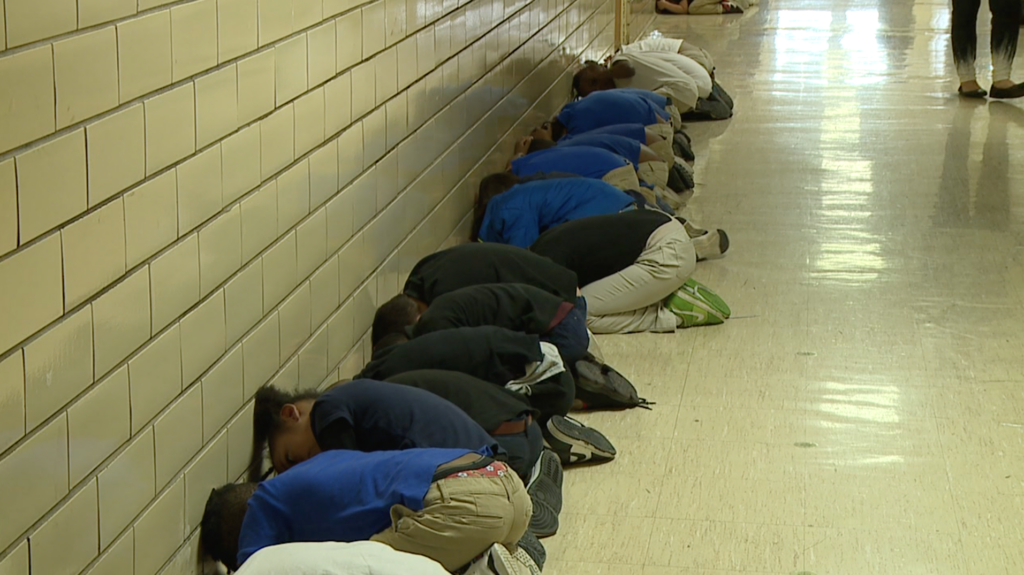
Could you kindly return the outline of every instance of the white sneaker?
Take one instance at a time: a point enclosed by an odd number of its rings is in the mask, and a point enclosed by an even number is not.
[[[526,552],[519,548],[513,553],[503,545],[495,543],[485,554],[471,565],[464,575],[541,575],[541,571]]]

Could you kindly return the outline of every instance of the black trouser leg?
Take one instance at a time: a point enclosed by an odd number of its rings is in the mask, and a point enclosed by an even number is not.
[[[997,81],[1010,79],[1011,67],[1016,54],[1021,19],[1022,5],[1021,0],[989,0],[990,9],[992,16],[991,48],[993,63],[993,81]]]
[[[557,375],[535,384],[531,385],[528,396],[531,406],[540,411],[538,422],[543,429],[550,417],[557,415],[565,416],[571,408],[575,397],[575,383],[569,371],[565,371]]]
[[[980,0],[952,0],[952,28],[951,32],[952,40],[952,49],[955,63],[961,82],[975,80],[975,66],[977,43],[977,17],[980,6]]]

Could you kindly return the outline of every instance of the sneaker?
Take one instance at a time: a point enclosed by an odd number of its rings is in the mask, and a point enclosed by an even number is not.
[[[675,155],[681,157],[687,162],[691,162],[695,160],[695,156],[690,139],[686,133],[678,130],[673,136],[672,145]]]
[[[560,526],[559,515],[545,499],[540,496],[544,493],[549,493],[549,491],[538,491],[530,494],[532,506],[532,512],[529,525],[529,532],[538,538],[544,538],[556,535]]]
[[[576,394],[583,402],[585,409],[615,408],[630,408],[646,405],[646,401],[638,396],[638,392],[629,380],[607,364],[599,363],[589,357],[575,363],[576,385]]]
[[[730,246],[730,241],[726,232],[722,229],[706,230],[702,235],[691,239],[696,255],[697,261],[722,258],[728,250]]]
[[[550,448],[558,455],[563,465],[586,462],[600,462],[609,461],[615,457],[616,450],[609,440],[601,433],[572,418],[555,415],[549,420],[545,428],[545,440]]]
[[[722,299],[705,286],[691,279],[666,300],[666,307],[679,318],[681,327],[689,327],[722,324],[731,315],[731,311]]]
[[[722,2],[722,14],[742,14],[743,10],[738,6],[729,2]]]
[[[528,491],[543,480],[556,488],[560,491],[563,485],[564,477],[563,469],[559,457],[551,449],[544,449],[541,455],[532,470],[530,478],[527,484]],[[561,512],[561,506],[559,505],[556,510]]]
[[[534,534],[528,531],[520,540],[516,545],[527,554],[540,570],[542,570],[546,561],[546,551],[543,545]]]
[[[494,544],[482,557],[473,563],[465,573],[465,575],[541,575],[541,570],[526,551],[518,547],[513,552],[501,544]]]

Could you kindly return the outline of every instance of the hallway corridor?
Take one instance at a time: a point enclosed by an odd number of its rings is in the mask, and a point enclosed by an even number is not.
[[[1019,103],[960,101],[948,41],[949,9],[945,0],[770,0],[743,16],[657,17],[655,30],[705,47],[716,59],[719,80],[736,98],[737,114],[730,122],[690,125],[697,152],[698,192],[690,206],[696,221],[728,229],[734,245],[726,259],[699,264],[696,277],[716,287],[735,312],[728,325],[663,334],[601,337],[604,353],[655,405],[652,411],[595,414],[581,418],[603,430],[620,448],[617,463],[566,473],[566,510],[559,535],[548,541],[551,575],[732,575],[743,573],[818,575],[995,575],[1024,573],[1024,226],[1024,110]],[[979,44],[979,81],[989,87],[987,8],[982,8]]]

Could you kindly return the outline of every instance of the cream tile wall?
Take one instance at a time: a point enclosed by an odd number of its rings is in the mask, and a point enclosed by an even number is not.
[[[419,257],[465,238],[473,193],[480,176],[503,168],[514,138],[555,111],[568,96],[568,66],[578,57],[599,57],[612,46],[612,0],[83,0],[0,0],[0,415],[0,573],[171,575],[196,573],[197,526],[209,487],[243,474],[251,444],[251,395],[267,382],[286,387],[318,386],[359,369],[370,351],[364,343],[376,303],[392,296]]]

